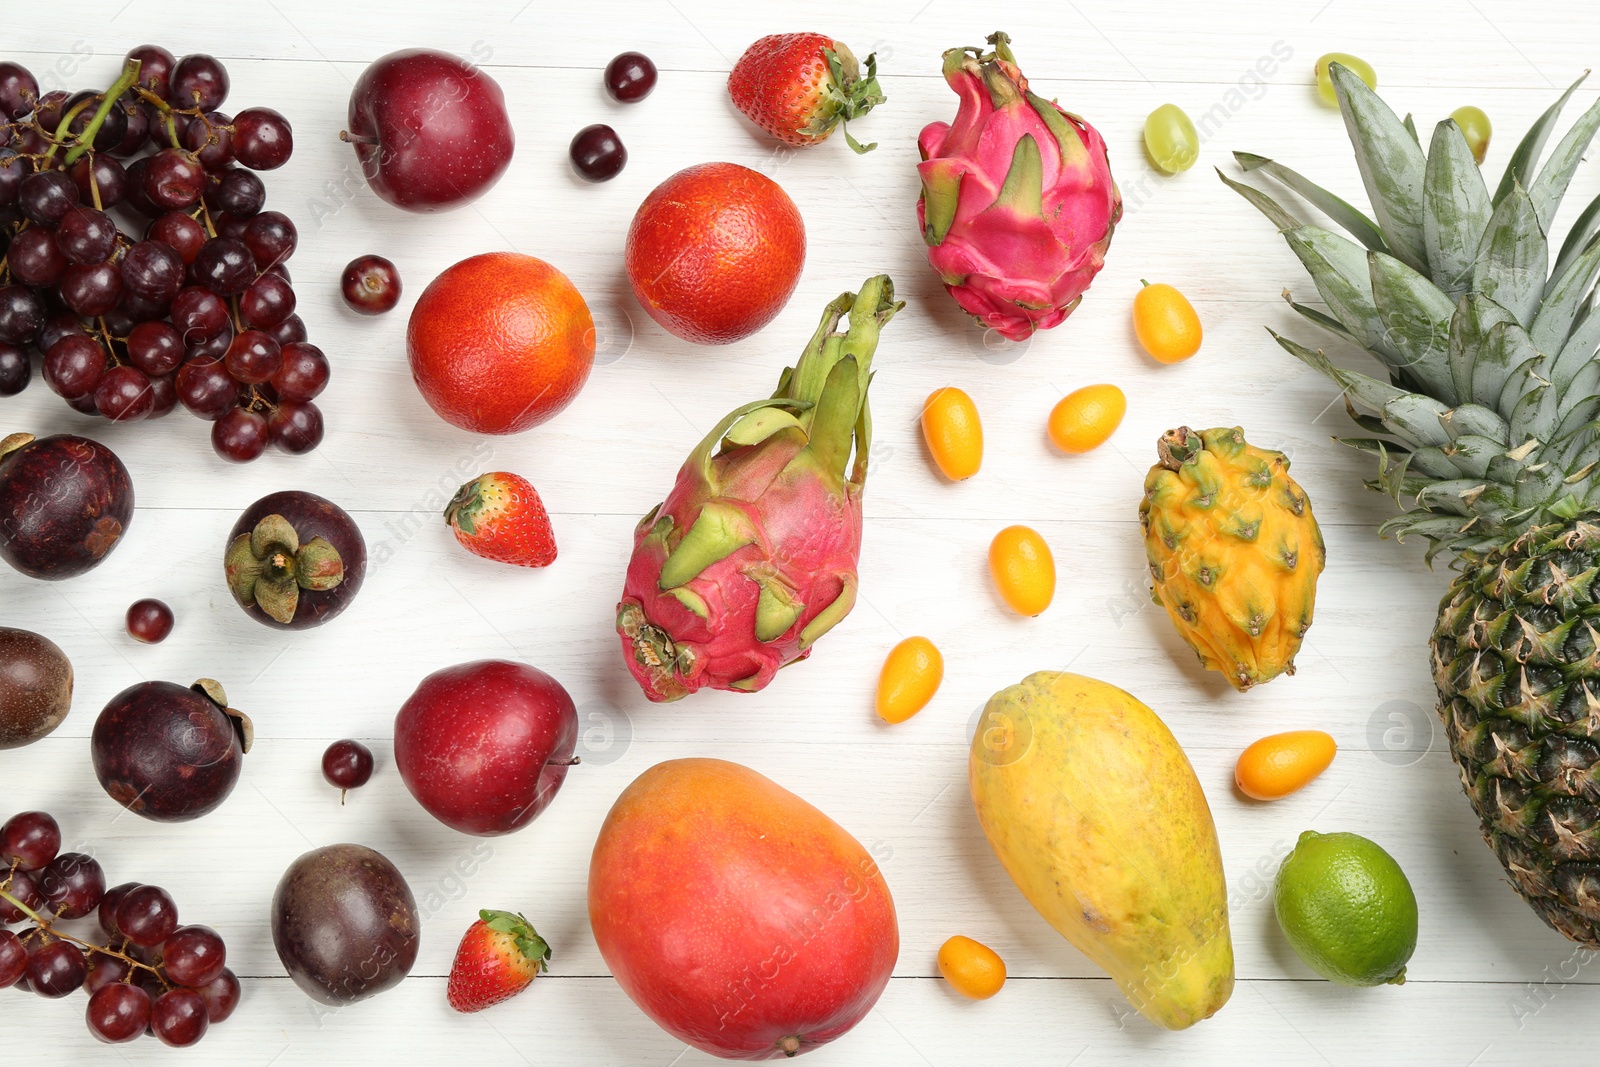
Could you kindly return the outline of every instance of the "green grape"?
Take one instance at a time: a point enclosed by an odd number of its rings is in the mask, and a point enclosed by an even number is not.
[[[1315,76],[1317,92],[1321,100],[1329,106],[1338,107],[1337,98],[1329,73],[1329,64],[1336,62],[1348,68],[1359,77],[1369,88],[1377,89],[1377,77],[1373,67],[1361,58],[1345,53],[1333,52],[1321,56],[1315,63]]]
[[[1145,145],[1152,161],[1163,172],[1170,174],[1186,170],[1196,162],[1199,152],[1199,139],[1194,125],[1185,112],[1177,106],[1169,103],[1161,105],[1147,117],[1144,130]]]
[[[1491,122],[1484,111],[1474,106],[1463,106],[1452,112],[1450,117],[1460,127],[1475,161],[1481,165],[1484,160],[1492,133]]]

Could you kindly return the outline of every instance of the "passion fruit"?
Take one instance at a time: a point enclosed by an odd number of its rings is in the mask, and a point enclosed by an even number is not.
[[[312,999],[328,1005],[344,1005],[376,995],[405,979],[416,961],[420,940],[420,919],[412,892],[397,867],[378,851],[356,844],[336,844],[308,851],[290,865],[276,887],[271,906],[271,928],[275,951],[295,984]]]
[[[0,749],[18,748],[36,741],[52,732],[70,711],[74,680],[72,666],[61,649],[47,638],[27,630],[0,627]]]

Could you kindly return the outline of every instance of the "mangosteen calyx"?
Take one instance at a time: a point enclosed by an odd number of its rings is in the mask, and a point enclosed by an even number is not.
[[[253,745],[253,723],[249,716],[237,709],[228,706],[226,694],[220,683],[211,678],[200,678],[189,688],[208,699],[220,709],[228,719],[239,739],[242,752],[248,753]]]
[[[248,534],[241,534],[230,545],[225,558],[226,577],[231,592],[241,606],[255,605],[279,623],[288,624],[294,619],[301,589],[320,592],[335,589],[344,580],[344,563],[337,549],[323,537],[316,537],[302,546],[295,527],[280,514],[266,515]]]
[[[17,432],[0,439],[0,458],[20,449],[31,443],[35,440],[34,435],[23,432]]]

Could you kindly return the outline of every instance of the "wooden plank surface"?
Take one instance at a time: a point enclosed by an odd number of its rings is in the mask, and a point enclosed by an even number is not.
[[[1498,131],[1485,168],[1497,174],[1521,130],[1594,58],[1600,15],[1571,4],[1150,3],[1127,9],[1021,0],[1001,20],[1034,84],[1104,132],[1127,208],[1104,271],[1069,324],[1020,347],[995,343],[964,321],[928,271],[914,222],[916,131],[955,112],[937,55],[995,28],[950,0],[897,0],[850,10],[818,3],[392,3],[371,7],[279,0],[260,5],[91,0],[6,13],[3,52],[66,88],[106,84],[127,47],[149,40],[227,61],[234,106],[276,106],[295,123],[296,156],[267,179],[269,205],[290,213],[302,235],[292,267],[303,317],[335,365],[322,450],[235,468],[212,456],[203,425],[185,416],[131,428],[82,421],[40,385],[0,404],[0,430],[87,431],[115,448],[134,473],[140,508],[123,546],[88,577],[51,585],[0,572],[0,623],[43,631],[67,649],[79,678],[74,714],[50,739],[0,756],[0,813],[42,806],[118,880],[160,881],[190,917],[221,930],[247,989],[238,1015],[205,1039],[205,1061],[265,1065],[379,1061],[665,1065],[710,1062],[653,1027],[607,976],[584,918],[586,859],[608,804],[635,775],[661,759],[707,754],[748,763],[823,807],[874,852],[897,899],[904,945],[889,992],[855,1033],[808,1058],[814,1064],[1137,1063],[1176,1053],[1194,1062],[1355,1063],[1521,1063],[1575,1044],[1600,1000],[1591,958],[1549,931],[1515,897],[1478,835],[1434,718],[1424,642],[1448,574],[1371,532],[1391,506],[1360,486],[1367,460],[1328,441],[1349,427],[1328,385],[1276,349],[1262,327],[1308,335],[1278,294],[1315,292],[1269,225],[1213,176],[1236,148],[1274,155],[1358,201],[1361,189],[1338,116],[1317,106],[1307,80],[1317,54],[1348,49],[1376,64],[1386,98],[1427,126],[1465,102],[1485,107]],[[886,270],[910,305],[883,334],[873,398],[877,430],[859,606],[814,655],[757,697],[706,694],[666,708],[645,703],[622,669],[610,623],[635,520],[663,494],[686,451],[725,410],[768,391],[830,297]],[[1225,851],[1240,987],[1221,1015],[1185,1034],[1158,1033],[1029,908],[988,853],[965,792],[966,739],[986,696],[1036,669],[1070,667],[1128,688],[1160,712],[1184,744],[1209,795]],[[1286,449],[1323,522],[1330,558],[1299,674],[1242,696],[1200,670],[1146,593],[1135,509],[1157,434],[1183,424],[1243,424],[1255,442]],[[411,300],[448,263],[495,248],[549,258],[583,290],[604,330],[599,365],[582,396],[552,424],[513,438],[478,438],[443,424],[410,385],[402,338]],[[485,655],[528,659],[566,683],[584,716],[584,761],[547,814],[520,834],[481,843],[434,824],[407,797],[389,757],[392,714],[427,671]],[[621,271],[621,242],[636,204],[678,168],[716,157],[763,169],[792,193],[807,221],[810,257],[796,296],[772,326],[740,344],[706,350],[670,338],[634,306]],[[505,87],[519,139],[507,178],[472,208],[437,216],[404,216],[367,192],[340,131],[351,82],[377,54],[421,43],[473,55]],[[426,910],[422,955],[412,979],[371,1003],[322,1014],[284,979],[265,925],[277,874],[311,844],[367,842],[398,862]],[[259,730],[238,791],[198,823],[164,827],[125,815],[95,786],[85,742],[99,707],[135,680],[219,677]],[[1271,915],[1270,876],[1303,828],[1367,833],[1401,860],[1422,902],[1421,940],[1405,987],[1352,991],[1318,981],[1290,952]],[[342,620],[306,634],[264,630],[233,607],[219,577],[223,539],[239,511],[263,493],[292,486],[326,494],[355,514],[375,561],[364,591]],[[729,63],[757,35],[813,27],[880,54],[889,102],[860,124],[880,150],[858,159],[841,145],[777,152],[739,120],[722,92]],[[445,494],[479,469],[528,475],[552,511],[562,556],[548,571],[516,573],[462,554],[437,516]],[[524,909],[557,947],[554,971],[514,1004],[468,1019],[447,1010],[441,992],[456,938],[483,905]],[[1274,806],[1246,802],[1230,786],[1237,751],[1259,735],[1300,726],[1330,729],[1342,754],[1315,786]],[[1052,544],[1062,575],[1055,605],[1041,618],[1021,621],[999,605],[984,569],[988,538],[1012,521],[1035,525]],[[989,447],[981,475],[953,486],[934,473],[915,423],[926,393],[948,383],[968,389],[982,410]],[[1127,307],[1140,278],[1174,282],[1194,299],[1208,331],[1200,357],[1164,368],[1137,353]],[[948,677],[933,705],[903,727],[884,728],[871,713],[872,685],[888,646],[924,632],[945,650]],[[1060,394],[1096,380],[1122,385],[1130,413],[1111,444],[1089,456],[1062,457],[1043,438],[1044,417]],[[1016,977],[993,1002],[959,1003],[935,976],[934,950],[957,931],[994,945]],[[1175,179],[1155,175],[1139,146],[1144,114],[1169,100],[1208,122],[1201,164]],[[106,1061],[81,1024],[82,1004],[5,996],[4,1025],[49,1040],[54,1062]],[[408,285],[400,310],[374,321],[344,311],[334,282],[343,263],[365,251],[393,257]],[[614,124],[631,149],[629,169],[607,186],[587,186],[565,169],[571,132],[595,120]],[[341,808],[316,771],[321,748],[337,736],[365,738],[378,753],[378,776]],[[654,56],[662,84],[644,104],[618,108],[601,93],[599,67],[629,47]],[[135,646],[120,629],[126,604],[150,594],[173,604],[179,628],[164,646]],[[1556,231],[1600,190],[1600,168],[1581,167]],[[122,1048],[126,1063],[165,1062],[158,1044]]]

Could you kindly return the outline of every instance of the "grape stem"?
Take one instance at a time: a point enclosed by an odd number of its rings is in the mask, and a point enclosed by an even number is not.
[[[53,919],[39,913],[12,895],[4,888],[0,888],[0,899],[10,903],[36,924],[38,928],[62,940],[74,943],[92,953],[97,952],[122,960],[131,967],[150,971],[168,988],[172,987],[159,969],[118,950],[90,942],[55,928]],[[1,885],[9,887],[11,880],[9,875]]]
[[[96,111],[75,145],[69,149],[64,159],[65,165],[69,166],[90,149],[94,140],[106,118],[125,92],[137,81],[142,61],[128,58],[118,79],[106,90]],[[67,116],[63,125],[56,131],[59,139],[66,131],[64,126],[73,116]],[[52,145],[46,154],[47,158],[53,153],[56,146]]]

